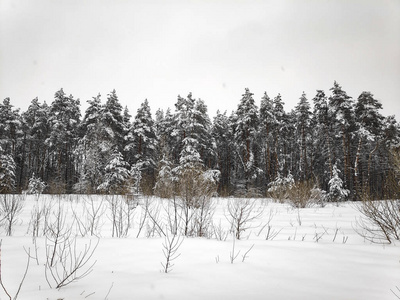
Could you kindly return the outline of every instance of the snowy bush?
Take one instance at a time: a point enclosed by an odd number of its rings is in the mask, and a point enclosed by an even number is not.
[[[281,202],[288,197],[288,191],[291,189],[295,182],[293,176],[289,173],[287,177],[282,177],[280,173],[279,172],[275,180],[269,184],[268,192],[271,197],[272,198]]]
[[[10,193],[14,191],[15,189],[15,184],[16,180],[15,176],[16,166],[14,160],[10,155],[4,154],[3,153],[1,146],[0,148],[0,193]]]
[[[287,202],[292,206],[296,208],[302,208],[309,207],[317,203],[323,203],[325,199],[324,191],[320,190],[321,189],[316,188],[314,182],[310,181],[298,181],[291,185],[291,186],[287,191]]]
[[[36,174],[33,174],[31,178],[29,180],[27,193],[30,194],[41,194],[44,190],[46,186],[45,182],[44,182],[39,178],[34,175]]]
[[[333,167],[332,173],[332,177],[329,181],[328,183],[329,189],[328,196],[328,200],[332,202],[339,202],[347,200],[348,197],[350,193],[351,192],[343,187],[343,182],[339,175],[340,171],[335,164]]]

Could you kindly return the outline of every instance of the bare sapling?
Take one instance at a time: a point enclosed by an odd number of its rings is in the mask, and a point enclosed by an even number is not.
[[[361,213],[361,217],[358,218],[356,225],[356,232],[367,240],[373,243],[390,243],[400,240],[400,200],[373,200],[367,188],[362,195],[362,202],[356,205],[356,209]]]
[[[215,210],[215,204],[212,198],[204,195],[204,196],[199,197],[198,203],[198,207],[194,210],[193,231],[193,235],[199,237],[212,237],[212,223],[213,217]]]
[[[5,286],[4,282],[3,282],[2,264],[2,240],[0,240],[0,284],[3,290],[7,296],[9,300],[13,299],[15,300],[17,299],[22,287],[27,274],[29,269],[30,263],[30,258],[31,258],[29,248],[27,254],[28,258],[26,266],[25,271],[19,285],[14,297],[11,296],[11,295]]]
[[[231,231],[235,233],[236,239],[240,240],[242,238],[242,234],[247,230],[255,227],[251,223],[258,219],[262,216],[264,210],[264,206],[257,206],[257,201],[253,199],[245,198],[237,198],[229,200],[225,216],[229,222],[231,226]]]
[[[47,260],[45,264],[45,274],[46,280],[50,288],[54,288],[59,289],[67,285],[80,280],[89,275],[93,270],[93,268],[97,261],[92,260],[95,251],[99,243],[99,239],[98,238],[96,244],[92,245],[92,240],[90,240],[88,244],[84,244],[83,249],[77,245],[77,238],[75,237],[66,240],[61,244],[59,244],[58,250],[55,254],[56,259],[54,263],[52,262],[53,254],[48,252],[49,247],[46,247],[46,252]]]
[[[138,232],[136,236],[138,238],[143,230],[146,227],[146,237],[163,236],[165,235],[160,218],[160,204],[157,202],[152,200],[151,197],[145,197],[143,204],[139,204],[140,211],[140,215],[138,225]]]
[[[52,214],[47,225],[45,235],[46,239],[46,254],[47,262],[51,268],[54,266],[57,260],[57,256],[62,256],[61,252],[65,249],[64,245],[69,243],[70,238],[73,224],[69,224],[66,222],[67,218],[67,213],[64,209],[64,206],[59,199],[57,209]]]
[[[148,238],[156,236],[160,237],[166,235],[165,229],[164,231],[163,227],[162,229],[163,225],[160,215],[160,205],[158,202],[152,205],[151,205],[147,211],[146,233],[146,237]]]
[[[1,221],[5,229],[7,237],[12,235],[13,226],[18,222],[18,216],[21,212],[24,204],[24,196],[20,195],[9,194],[1,195],[0,202],[0,215],[2,219]]]
[[[227,238],[229,234],[229,230],[225,230],[222,226],[221,221],[220,219],[218,224],[217,226],[214,222],[212,225],[212,229],[214,237],[219,241],[226,241]]]
[[[171,236],[168,232],[168,230],[165,230],[166,234],[164,238],[164,241],[162,245],[162,249],[165,260],[164,262],[161,262],[162,270],[163,273],[167,273],[171,272],[174,265],[174,261],[182,254],[177,252],[178,251],[184,240],[182,236],[177,235],[173,235]]]
[[[233,234],[232,251],[230,253],[230,261],[232,265],[236,259],[239,255],[240,253],[240,249],[237,253],[235,248],[236,244],[236,236],[237,235]]]
[[[242,262],[244,262],[246,258],[250,257],[248,255],[253,248],[255,244],[253,244],[242,256]]]
[[[109,217],[112,223],[112,237],[119,237],[119,238],[127,236],[130,228],[131,228],[131,221],[133,214],[133,210],[129,208],[129,204],[125,200],[120,197],[116,195],[110,195],[107,199],[109,206],[110,215]]]
[[[92,236],[96,236],[96,237],[100,236],[101,226],[102,225],[100,222],[106,210],[106,207],[104,203],[104,197],[100,196],[95,198],[91,195],[87,195],[83,197],[83,212],[81,216],[78,216],[75,209],[73,209],[73,214],[79,231],[82,237],[87,235]],[[100,198],[100,200],[96,199]]]

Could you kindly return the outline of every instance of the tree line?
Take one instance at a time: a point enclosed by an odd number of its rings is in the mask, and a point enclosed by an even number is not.
[[[108,94],[103,104],[100,94],[87,101],[88,106],[82,117],[80,110],[80,100],[68,95],[61,89],[57,91],[51,104],[33,99],[25,113],[14,108],[9,97],[0,102],[0,193],[22,192],[35,182],[43,182],[47,193],[129,193],[133,191],[148,194],[167,195],[173,191],[180,173],[185,175],[188,168],[201,170],[201,174],[218,179],[218,193],[223,196],[242,194],[266,195],[270,186],[281,179],[290,177],[297,182],[308,182],[323,190],[328,191],[333,178],[340,179],[349,199],[355,200],[366,190],[376,198],[394,197],[390,188],[397,179],[391,161],[393,151],[398,151],[400,143],[400,127],[394,116],[385,117],[381,114],[382,104],[369,92],[362,92],[356,100],[349,96],[336,81],[328,94],[319,89],[310,101],[304,92],[293,110],[289,112],[284,111],[284,103],[280,94],[272,98],[265,92],[258,107],[250,90],[246,88],[236,110],[230,114],[218,111],[212,121],[209,116],[207,106],[203,100],[194,98],[191,93],[186,97],[178,96],[174,109],[156,110],[154,119],[147,99],[141,104],[134,117],[121,105],[115,90]]]

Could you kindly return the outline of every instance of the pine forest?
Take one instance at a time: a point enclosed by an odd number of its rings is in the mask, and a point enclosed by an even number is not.
[[[245,88],[235,111],[230,113],[218,111],[211,120],[205,101],[190,94],[185,97],[178,96],[174,108],[152,112],[147,99],[142,103],[134,116],[121,105],[116,90],[111,91],[105,98],[100,94],[87,101],[87,110],[81,115],[79,99],[67,94],[61,89],[57,91],[51,104],[33,99],[25,113],[15,108],[8,97],[0,104],[0,193],[42,192],[53,194],[141,194],[171,197],[192,184],[207,190],[207,182],[216,183],[218,196],[265,197],[287,185],[307,186],[311,190],[317,190],[331,200],[359,200],[365,191],[375,199],[393,199],[400,196],[392,188],[399,179],[393,166],[393,160],[400,152],[400,127],[394,115],[386,117],[381,114],[382,105],[371,92],[362,92],[356,99],[349,96],[336,81],[327,93],[318,89],[315,95],[300,95],[297,105],[288,113],[284,108],[284,101],[280,94],[271,97],[265,92],[261,99],[256,99],[249,89]]]

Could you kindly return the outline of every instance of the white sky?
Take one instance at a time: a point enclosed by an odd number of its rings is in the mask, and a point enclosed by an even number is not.
[[[183,1],[126,1],[118,0],[108,1],[0,0],[0,98],[10,97],[13,106],[26,110],[31,100],[38,95],[40,101],[52,102],[56,91],[63,87],[65,92],[81,99],[83,115],[87,100],[101,93],[103,104],[108,93],[115,88],[123,106],[127,105],[133,116],[143,99],[148,98],[153,113],[159,108],[174,107],[178,94],[185,97],[191,91],[194,97],[203,99],[208,106],[211,118],[217,109],[230,111],[236,109],[245,88],[250,88],[258,105],[265,90],[272,97],[281,92],[287,112],[296,105],[304,90],[310,102],[318,89],[323,89],[328,96],[335,79],[349,95],[356,99],[363,90],[371,91],[384,106],[383,115],[400,114],[400,1],[367,0],[353,1],[302,0],[284,1],[219,1],[213,0]]]

